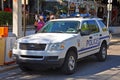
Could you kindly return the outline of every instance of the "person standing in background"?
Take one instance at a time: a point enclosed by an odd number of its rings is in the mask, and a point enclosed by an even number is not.
[[[34,26],[35,28],[35,34],[37,32],[37,28],[38,22],[38,15],[36,11],[34,18],[35,18]]]
[[[44,18],[43,16],[39,16],[39,20],[37,24],[37,28],[35,33],[36,33],[45,25]]]
[[[113,6],[112,15],[112,25],[115,25],[117,18],[118,14],[118,10],[116,6]]]

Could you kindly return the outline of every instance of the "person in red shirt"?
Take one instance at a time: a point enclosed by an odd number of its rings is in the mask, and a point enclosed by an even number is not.
[[[116,20],[118,14],[118,10],[117,7],[114,7],[112,11],[112,23],[114,24]]]

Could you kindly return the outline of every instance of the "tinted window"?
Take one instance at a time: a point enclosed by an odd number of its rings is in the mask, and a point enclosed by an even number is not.
[[[91,33],[95,33],[99,32],[99,28],[96,22],[97,21],[91,20],[88,21],[89,28],[91,32]]]
[[[82,23],[81,30],[82,31],[90,30],[89,29],[87,21],[85,21]]]
[[[101,28],[105,28],[106,26],[103,22],[102,20],[98,20],[98,22]]]
[[[81,34],[84,34],[82,33],[86,34],[90,34],[90,31],[89,26],[87,21],[83,21],[81,27]]]

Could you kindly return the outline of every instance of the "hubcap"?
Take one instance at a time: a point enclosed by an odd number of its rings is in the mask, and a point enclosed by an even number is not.
[[[102,57],[105,58],[106,56],[106,55],[107,51],[106,53],[106,49],[107,48],[103,47],[102,52]]]
[[[70,70],[73,70],[75,66],[75,58],[72,56],[70,56],[69,59],[68,66]]]

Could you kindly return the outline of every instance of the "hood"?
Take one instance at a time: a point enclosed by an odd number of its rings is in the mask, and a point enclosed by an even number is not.
[[[39,33],[35,34],[28,36],[18,39],[18,42],[27,43],[55,43],[64,41],[73,37],[76,37],[77,35],[78,34],[73,34],[59,33]]]

